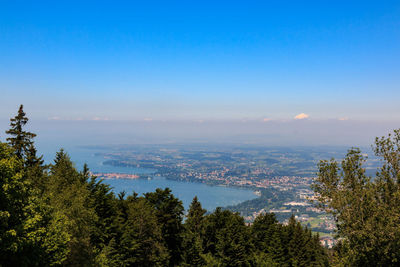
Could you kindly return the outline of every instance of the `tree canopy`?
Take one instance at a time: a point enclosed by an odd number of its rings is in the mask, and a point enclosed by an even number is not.
[[[375,177],[367,177],[365,165],[366,158],[358,148],[353,148],[348,151],[347,155],[340,164],[334,160],[320,162],[318,176],[314,185],[314,189],[317,194],[320,207],[333,215],[337,223],[337,235],[340,241],[336,249],[337,261],[344,265],[359,266],[397,266],[400,261],[400,139],[400,130],[396,130],[386,137],[376,138],[374,146],[374,152],[381,160],[382,165],[377,171]]]

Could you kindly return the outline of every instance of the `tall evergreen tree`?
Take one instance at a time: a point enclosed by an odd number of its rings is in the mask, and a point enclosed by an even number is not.
[[[236,213],[226,210],[222,210],[221,208],[217,208],[214,212],[206,217],[204,236],[203,240],[204,252],[210,254],[223,266],[250,266],[250,255],[253,248],[251,242],[249,242],[250,238],[250,234],[249,230],[245,224],[243,218]]]
[[[95,211],[91,201],[89,187],[82,177],[82,174],[77,171],[68,155],[62,150],[57,153],[54,163],[50,168],[50,175],[48,181],[47,194],[51,201],[52,206],[65,217],[68,224],[68,233],[71,237],[68,244],[70,252],[65,262],[68,265],[88,265],[93,264],[95,256],[95,252],[91,242],[91,237],[97,220]]]
[[[39,156],[37,155],[37,151],[32,142],[31,144],[29,144],[26,154],[26,164],[25,162],[26,167],[31,168],[39,166],[39,167],[43,167],[44,163],[43,156]]]
[[[206,260],[205,260],[203,252],[201,236],[196,234],[189,230],[186,230],[184,234],[183,243],[183,251],[182,256],[183,260],[181,265],[184,266],[205,266],[206,264]]]
[[[204,224],[204,215],[206,212],[206,210],[202,208],[201,204],[198,200],[197,196],[195,196],[190,205],[184,226],[185,226],[185,229],[183,241],[183,266],[205,266],[206,262],[203,257],[202,239],[201,238],[203,234]]]
[[[277,219],[273,213],[265,213],[257,216],[251,227],[253,243],[255,247],[263,256],[266,260],[273,261],[276,263],[279,263],[283,266],[286,261],[287,255],[287,243],[283,241],[283,234],[282,225],[278,223]]]
[[[95,218],[93,230],[90,237],[92,246],[95,248],[97,256],[99,256],[112,239],[114,235],[115,229],[113,224],[118,212],[117,211],[117,201],[114,194],[111,189],[112,188],[108,185],[101,182],[103,181],[94,176],[91,176],[88,184],[91,209],[93,209],[96,215]],[[81,176],[85,176],[85,172],[89,175],[88,169],[84,169]]]
[[[121,246],[122,249],[125,254],[124,259],[126,266],[165,266],[168,259],[168,252],[164,245],[162,236],[161,227],[157,221],[156,210],[145,199],[141,198],[129,203],[127,213],[128,217],[122,229]]]
[[[308,237],[307,232],[302,227],[299,222],[296,221],[293,214],[290,218],[285,232],[289,241],[287,245],[288,247],[288,253],[290,266],[307,266],[308,262],[307,261],[307,256],[306,246],[308,245],[307,241]]]
[[[27,176],[28,180],[30,180],[32,185],[35,189],[39,190],[40,193],[43,193],[45,190],[45,185],[47,177],[47,171],[46,173],[47,166],[44,165],[44,163],[43,156],[38,157],[37,155],[37,151],[34,145],[30,144],[27,151],[25,162],[25,169]]]
[[[36,189],[37,189],[42,193],[44,189],[45,171],[43,156],[38,156],[37,151],[34,145],[33,139],[36,135],[36,134],[23,130],[28,121],[29,120],[23,110],[23,105],[21,105],[16,116],[10,119],[11,123],[10,124],[11,128],[5,132],[12,137],[7,138],[8,143],[12,146],[17,157],[23,160],[24,166],[25,166],[26,178],[31,181],[31,185]]]
[[[162,234],[170,255],[170,265],[173,266],[178,264],[181,262],[182,244],[183,227],[182,222],[184,209],[182,203],[179,199],[175,198],[170,189],[166,188],[165,190],[158,189],[154,192],[144,194],[146,198],[156,210],[158,222],[161,226]]]
[[[231,214],[224,227],[217,233],[217,237],[218,241],[216,246],[217,252],[217,257],[221,259],[224,266],[250,266],[250,257],[252,249],[251,243],[249,241],[250,239],[249,230],[246,226],[243,218],[237,214]]]
[[[277,219],[273,213],[265,213],[257,216],[253,223],[251,228],[252,232],[252,236],[254,244],[257,248],[263,248],[265,253],[269,253],[273,249],[270,247],[274,247],[280,244],[279,240],[274,240],[274,232],[280,231]]]
[[[199,235],[201,234],[202,226],[203,228],[204,215],[206,212],[206,210],[202,208],[201,204],[198,200],[197,196],[195,196],[190,204],[187,216],[185,223],[185,227],[189,230]]]
[[[33,138],[37,135],[35,134],[24,130],[24,127],[27,123],[29,119],[27,118],[25,113],[23,110],[23,105],[20,106],[18,113],[15,117],[10,119],[10,124],[11,128],[5,133],[12,136],[6,139],[12,147],[13,147],[18,158],[25,158],[30,148],[33,144]]]

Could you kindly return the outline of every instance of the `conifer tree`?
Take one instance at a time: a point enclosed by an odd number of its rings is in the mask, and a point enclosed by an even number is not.
[[[222,210],[221,208],[217,208],[214,212],[206,217],[204,236],[203,240],[204,252],[210,254],[224,266],[246,266],[250,265],[249,257],[253,248],[251,242],[249,242],[250,238],[250,233],[244,222],[244,219],[236,213],[226,210]]]
[[[183,224],[182,226],[183,211],[184,209],[182,203],[179,199],[175,198],[170,189],[167,188],[163,190],[157,188],[155,192],[147,193],[145,194],[145,198],[151,203],[156,210],[158,221],[161,226],[162,231],[162,235],[164,239],[170,255],[170,265],[172,266],[177,265],[181,260],[182,246]]]
[[[31,185],[36,189],[43,193],[44,188],[44,179],[45,174],[44,172],[46,168],[44,164],[43,156],[38,156],[37,151],[34,145],[33,139],[36,135],[36,134],[23,130],[28,121],[29,120],[23,110],[23,105],[21,105],[19,109],[18,113],[15,117],[10,119],[11,123],[10,124],[11,128],[5,132],[12,137],[7,137],[7,140],[11,146],[12,146],[17,157],[23,160],[26,174],[27,172],[26,178],[31,181]]]
[[[117,227],[118,236],[111,243],[112,248],[106,256],[119,266],[165,266],[168,261],[168,252],[164,245],[161,233],[161,228],[157,221],[156,211],[149,202],[142,198],[131,199],[123,200],[127,206],[126,215],[119,214],[123,216],[118,218],[118,229]]]
[[[189,207],[187,218],[185,222],[185,227],[191,231],[199,235],[200,235],[202,226],[203,226],[204,216],[206,212],[206,210],[202,208],[201,204],[198,200],[197,196],[195,196],[192,201]]]
[[[32,186],[36,189],[42,194],[45,190],[45,185],[47,177],[46,167],[44,164],[43,156],[38,157],[37,155],[37,151],[34,145],[30,144],[26,153],[25,168],[27,179],[31,181]]]
[[[269,242],[270,246],[267,248],[271,256],[274,261],[280,264],[280,266],[286,266],[288,261],[288,241],[285,235],[285,226],[278,224],[274,232],[273,232],[271,241]]]
[[[202,240],[201,237],[203,233],[204,225],[204,215],[206,212],[206,210],[202,208],[201,204],[198,200],[197,196],[195,196],[190,205],[185,223],[185,229],[183,241],[183,266],[205,266],[206,262],[203,256]]]
[[[277,246],[281,242],[277,242],[277,240],[274,240],[274,232],[279,231],[278,226],[278,222],[275,217],[274,213],[265,213],[257,216],[252,226],[252,233],[253,241],[256,247],[265,249],[265,253],[271,252],[271,246]]]
[[[68,155],[61,149],[56,155],[54,163],[50,168],[50,174],[47,189],[47,195],[50,199],[52,206],[65,217],[68,225],[67,231],[71,238],[68,244],[70,251],[65,263],[69,265],[77,265],[75,264],[88,265],[93,264],[95,256],[95,252],[91,242],[91,238],[97,218],[91,201],[89,189],[87,183],[83,182],[82,174],[77,171]]]
[[[25,113],[23,110],[23,105],[20,106],[18,113],[15,117],[10,119],[10,124],[11,128],[5,132],[11,136],[6,139],[12,147],[13,147],[18,158],[25,158],[30,148],[33,144],[33,138],[37,135],[35,134],[24,130],[24,127],[27,123],[29,119],[27,118]]]
[[[279,224],[274,214],[272,213],[265,213],[257,216],[252,226],[251,227],[253,243],[255,247],[259,252],[261,258],[257,260],[261,261],[263,257],[268,261],[272,261],[276,263],[281,263],[281,265],[286,262],[287,254],[287,243],[283,241],[283,229],[281,224]]]
[[[183,256],[182,254],[183,261],[181,265],[184,266],[204,266],[206,265],[206,261],[204,258],[202,244],[201,240],[201,236],[189,230],[190,231],[185,231],[183,242]]]
[[[93,230],[90,235],[91,243],[95,249],[98,257],[104,256],[103,250],[104,250],[114,236],[115,230],[113,223],[117,215],[117,201],[114,194],[111,189],[112,188],[108,185],[101,182],[103,181],[94,176],[90,176],[88,184],[89,192],[89,196],[91,207],[89,208],[93,209],[96,215],[95,218]],[[81,174],[85,176],[86,171],[89,175],[88,169],[85,171],[85,167]]]
[[[306,245],[305,234],[306,234],[299,222],[296,221],[294,215],[292,215],[289,220],[289,222],[285,229],[287,229],[286,233],[288,236],[289,241],[288,244],[288,255],[290,259],[290,266],[307,266],[307,261],[303,258],[307,257],[305,249],[306,249]]]
[[[29,144],[26,155],[26,167],[30,168],[39,167],[43,167],[44,162],[43,157],[44,156],[37,156],[37,151],[32,142],[31,144]]]

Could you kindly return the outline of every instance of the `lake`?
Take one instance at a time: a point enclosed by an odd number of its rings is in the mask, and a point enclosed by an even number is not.
[[[257,197],[252,190],[247,189],[219,186],[213,186],[200,183],[178,181],[168,180],[162,177],[154,177],[151,179],[105,179],[104,182],[112,186],[115,193],[123,191],[130,194],[134,191],[140,195],[144,193],[154,191],[158,188],[164,188],[169,187],[174,195],[179,198],[183,203],[186,210],[188,208],[194,196],[197,196],[203,207],[209,211],[213,211],[217,207],[222,207],[237,204],[247,200],[253,199]],[[78,169],[81,170],[84,163],[87,163],[92,172],[113,172],[133,174],[153,174],[154,170],[139,168],[110,166],[102,164],[104,160],[101,156],[94,156],[98,152],[106,152],[108,151],[90,149],[75,147],[65,149]],[[45,149],[44,158],[47,163],[51,163],[55,156],[55,150],[49,149]]]

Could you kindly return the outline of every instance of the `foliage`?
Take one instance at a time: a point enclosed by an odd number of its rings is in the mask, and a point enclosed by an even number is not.
[[[155,209],[158,222],[161,226],[161,230],[164,241],[169,251],[170,259],[170,265],[174,265],[178,264],[181,260],[182,247],[182,243],[183,225],[182,227],[183,211],[184,209],[181,201],[173,196],[170,189],[166,188],[166,190],[158,189],[154,192],[148,193],[145,194],[145,197],[149,202]]]
[[[204,230],[204,217],[206,210],[202,208],[201,203],[198,201],[197,196],[195,196],[189,208],[185,223],[184,225],[185,229],[183,241],[183,261],[182,266],[205,266],[206,262],[203,254],[202,237]]]
[[[20,106],[18,113],[15,117],[10,119],[10,124],[11,128],[5,133],[12,136],[6,139],[14,149],[15,153],[18,158],[25,158],[29,150],[33,143],[33,139],[36,135],[36,134],[26,131],[23,128],[27,123],[29,119],[27,118],[25,113],[23,110],[23,105]]]
[[[106,254],[114,263],[108,265],[123,266],[164,266],[168,261],[168,255],[167,250],[164,245],[161,233],[161,228],[157,221],[156,211],[146,199],[142,198],[131,199],[125,201],[126,207],[125,214],[121,213],[116,219],[118,224],[117,229],[117,235],[110,241],[108,251]]]
[[[279,266],[326,266],[328,265],[326,252],[320,245],[318,236],[313,236],[310,230],[302,227],[300,223],[295,220],[294,216],[291,217],[287,225],[280,225],[275,218],[274,214],[264,214],[257,217],[252,226],[252,233],[253,242],[257,248],[262,248],[260,253],[254,257],[257,261],[261,257],[275,264],[279,264]]]
[[[334,216],[337,222],[337,234],[341,241],[336,249],[337,262],[342,265],[389,266],[397,266],[400,259],[400,232],[399,228],[400,222],[400,130],[396,130],[387,137],[376,138],[374,149],[376,155],[382,158],[382,165],[377,172],[374,179],[365,175],[366,170],[363,166],[366,160],[359,149],[355,148],[350,149],[345,158],[340,164],[334,160],[320,162],[318,177],[314,185],[314,189],[318,196],[319,205]]]
[[[94,209],[91,203],[92,201],[85,177],[75,169],[72,162],[67,154],[62,149],[56,156],[54,163],[50,168],[50,173],[47,188],[47,195],[50,199],[51,205],[65,217],[67,221],[67,232],[70,236],[69,247],[69,253],[66,264],[70,265],[85,264],[92,264],[94,257],[94,253],[91,241],[91,234],[94,230],[97,217]]]
[[[66,244],[68,241],[69,237],[63,230],[65,229],[64,224],[60,217],[53,213],[53,208],[48,205],[47,199],[38,197],[38,193],[31,189],[30,183],[25,176],[22,160],[16,156],[14,150],[4,143],[0,143],[0,249],[0,266],[31,266],[52,265],[61,263],[65,258],[67,251]]]

